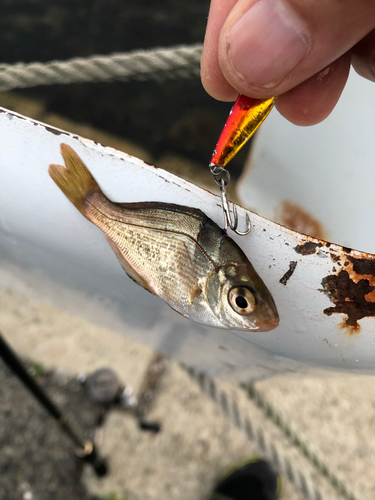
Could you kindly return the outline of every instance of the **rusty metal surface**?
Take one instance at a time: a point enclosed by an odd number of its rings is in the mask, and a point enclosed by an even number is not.
[[[361,328],[359,320],[366,317],[375,317],[375,257],[354,252],[354,255],[344,252],[337,260],[333,269],[334,274],[325,277],[322,281],[323,289],[335,306],[324,310],[325,314],[330,315],[335,313],[344,315],[342,327],[348,329],[353,333],[360,333]]]
[[[179,316],[158,299],[150,295],[125,276],[99,230],[84,219],[57,189],[47,174],[48,164],[61,162],[60,143],[65,142],[72,146],[83,159],[108,197],[116,202],[160,201],[198,207],[222,227],[220,198],[176,176],[133,157],[1,109],[0,122],[0,287],[18,287],[29,293],[137,339],[176,359],[216,375],[237,375],[244,380],[252,376],[264,376],[287,370],[301,369],[303,364],[349,369],[374,370],[375,363],[375,256],[339,246],[298,233],[250,212],[252,231],[246,238],[229,233],[247,255],[273,295],[280,314],[280,326],[271,332],[257,333],[226,331],[197,325]],[[245,210],[239,207],[240,222],[245,220]]]
[[[326,231],[323,226],[323,224],[313,217],[304,209],[298,205],[287,200],[283,200],[279,208],[279,212],[277,215],[277,221],[289,228],[295,231],[312,236],[316,238],[323,239],[325,238]]]

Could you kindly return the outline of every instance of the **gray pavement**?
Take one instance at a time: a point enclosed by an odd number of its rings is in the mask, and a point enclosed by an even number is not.
[[[139,430],[136,420],[127,412],[114,410],[109,413],[102,431],[100,449],[108,456],[111,472],[105,479],[97,479],[88,467],[84,470],[83,480],[88,493],[105,498],[114,491],[119,499],[124,494],[131,498],[205,499],[216,479],[235,463],[254,455],[261,456],[263,452],[224,415],[220,408],[203,393],[196,382],[176,363],[169,361],[148,417],[149,420],[160,422],[163,430],[157,435]],[[257,382],[256,387],[319,456],[323,458],[330,468],[363,498],[372,499],[375,495],[375,483],[370,472],[375,464],[373,429],[375,418],[375,390],[372,377],[341,374],[320,374],[313,375],[281,376]],[[123,382],[132,386],[137,394],[142,386],[145,374],[154,354],[150,349],[88,322],[9,290],[1,290],[0,329],[18,352],[61,374],[74,376],[83,371],[90,372],[99,367],[109,366],[116,370]],[[250,416],[252,421],[294,466],[312,477],[314,482],[325,494],[327,499],[341,498],[314,470],[300,452],[247,396],[244,391],[226,381],[218,381],[219,386],[236,397],[242,414]],[[282,499],[296,500],[304,497],[286,479]]]

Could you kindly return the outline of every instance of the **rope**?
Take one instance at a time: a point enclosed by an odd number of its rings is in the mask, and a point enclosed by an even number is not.
[[[303,495],[309,500],[324,500],[324,495],[314,484],[309,474],[298,469],[289,459],[283,455],[275,444],[268,439],[263,429],[254,425],[248,415],[241,415],[237,402],[223,390],[219,390],[215,381],[204,373],[198,372],[192,368],[184,367],[190,375],[199,385],[203,392],[209,396],[223,411],[233,423],[247,434],[248,438],[254,441],[267,459],[280,474],[288,478]],[[315,453],[310,450],[307,445],[291,428],[277,411],[265,399],[252,383],[247,389],[249,397],[278,428],[282,431],[292,444],[298,448],[320,474],[325,477],[337,492],[346,500],[360,500],[346,486]]]
[[[253,383],[246,388],[250,398],[255,402],[257,406],[263,410],[266,415],[287,437],[291,441],[293,445],[297,447],[321,475],[325,477],[337,492],[346,500],[359,500],[356,496],[346,485],[341,479],[337,477],[324,461],[314,452],[307,445],[290,425],[286,422],[282,416],[264,397],[256,388]]]
[[[118,80],[122,81],[135,80],[161,80],[169,78],[189,78],[199,76],[200,72],[200,61],[202,49],[202,44],[136,51],[133,52],[113,54],[108,56],[94,56],[86,58],[76,58],[64,61],[55,61],[44,63],[37,62],[33,63],[0,64],[0,91],[5,91],[16,88],[25,88],[39,85],[62,84]]]

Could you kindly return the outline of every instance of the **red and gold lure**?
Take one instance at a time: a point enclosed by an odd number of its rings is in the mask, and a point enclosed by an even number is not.
[[[230,113],[222,131],[211,159],[210,168],[217,166],[224,167],[232,159],[258,128],[269,114],[275,103],[277,97],[273,97],[266,100],[254,99],[240,94],[235,103]]]
[[[232,221],[229,205],[226,193],[226,187],[229,182],[230,178],[229,172],[224,168],[254,133],[266,118],[274,106],[277,97],[272,97],[266,100],[256,99],[240,94],[235,103],[231,111],[225,124],[213,153],[209,167],[211,172],[214,176],[216,183],[220,186],[226,228],[229,227],[238,234],[245,235],[249,233],[251,227],[249,218],[247,213],[246,217],[248,229],[244,232],[241,232],[237,229],[238,221],[237,209],[233,204],[233,211],[234,221]]]

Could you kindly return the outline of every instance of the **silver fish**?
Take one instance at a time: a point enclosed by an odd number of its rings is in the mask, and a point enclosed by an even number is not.
[[[61,152],[66,165],[50,165],[49,172],[56,184],[83,215],[103,231],[126,273],[135,281],[153,294],[159,296],[171,307],[183,316],[202,324],[220,328],[253,331],[267,331],[277,327],[279,318],[273,298],[245,255],[233,240],[200,210],[184,206],[155,202],[130,203],[124,204],[111,202],[105,195],[76,152],[69,145],[61,144]]]

